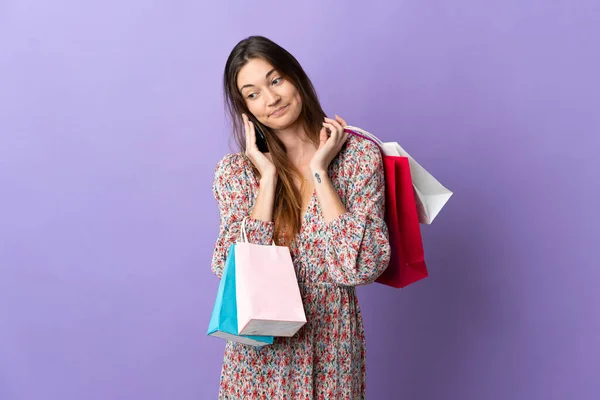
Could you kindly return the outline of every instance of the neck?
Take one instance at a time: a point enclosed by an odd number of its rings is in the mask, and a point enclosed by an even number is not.
[[[293,164],[299,166],[307,164],[317,148],[315,146],[306,133],[301,123],[296,123],[285,129],[278,130],[275,132],[279,139],[283,142],[286,147],[288,157]]]

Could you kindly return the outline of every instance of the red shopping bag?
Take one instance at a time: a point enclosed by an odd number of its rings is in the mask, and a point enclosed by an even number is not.
[[[424,258],[424,253],[421,234],[409,165],[408,158],[397,156],[389,156],[383,155],[386,186],[385,192],[386,200],[385,220],[388,228],[391,250],[390,265],[376,281],[383,284],[397,288],[403,288],[410,284],[427,277],[428,273]]]
[[[418,216],[408,158],[406,157],[386,155],[382,153],[385,177],[385,221],[388,228],[391,251],[391,256],[389,266],[375,282],[398,288],[403,288],[419,280],[428,277],[428,273],[424,258],[424,252]],[[353,131],[346,129],[350,133],[371,140],[371,139]]]

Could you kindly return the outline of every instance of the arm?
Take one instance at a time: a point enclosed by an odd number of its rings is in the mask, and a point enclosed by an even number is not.
[[[213,194],[218,204],[220,219],[219,233],[215,245],[211,266],[212,270],[220,279],[228,253],[231,244],[237,242],[240,238],[241,223],[245,217],[249,217],[246,221],[246,230],[249,242],[260,244],[270,244],[273,239],[273,231],[274,225],[272,218],[275,188],[276,181],[266,179],[261,182],[255,205],[252,207],[252,194],[250,183],[253,178],[249,174],[244,157],[240,154],[229,154],[219,161],[215,170],[215,177],[213,183]]]
[[[370,141],[354,138],[349,142],[342,168],[347,176],[348,191],[346,202],[348,209],[340,212],[343,208],[340,200],[336,193],[337,200],[327,195],[331,183],[328,178],[321,190],[324,195],[321,204],[327,224],[325,235],[327,268],[333,280],[340,285],[354,286],[372,283],[387,268],[390,258],[390,249],[387,226],[384,220],[385,192],[385,185],[382,156],[378,147]]]
[[[328,224],[347,211],[329,177],[326,170],[322,169],[315,169],[311,171],[314,183],[316,193],[326,224]]]

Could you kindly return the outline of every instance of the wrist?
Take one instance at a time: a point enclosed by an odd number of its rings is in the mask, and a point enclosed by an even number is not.
[[[311,167],[311,173],[313,180],[317,183],[322,183],[324,179],[328,178],[327,171],[325,168],[316,168],[312,169]]]
[[[321,176],[325,173],[327,172],[327,168],[326,168],[323,166],[317,165],[313,166],[311,165],[310,167],[311,173],[313,176],[317,173],[321,175]]]
[[[266,187],[270,186],[275,187],[278,179],[276,174],[272,175],[266,175],[261,177],[259,181],[259,185],[262,187]]]

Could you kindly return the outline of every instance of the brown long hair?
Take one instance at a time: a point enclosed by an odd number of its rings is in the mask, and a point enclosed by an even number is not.
[[[250,36],[237,44],[231,52],[227,60],[224,72],[223,84],[225,104],[232,121],[235,139],[241,151],[245,151],[245,134],[241,117],[242,113],[250,114],[245,101],[238,89],[237,84],[238,74],[242,67],[252,59],[262,59],[268,62],[290,81],[299,92],[302,100],[302,109],[299,118],[309,138],[317,145],[319,144],[319,134],[325,114],[321,106],[312,83],[296,58],[285,49],[269,39],[261,36]],[[286,146],[269,128],[261,124],[261,127],[265,134],[271,156],[278,173],[278,182],[276,188],[275,201],[273,213],[275,225],[274,232],[274,240],[281,245],[280,237],[285,236],[285,243],[291,243],[300,230],[302,219],[301,210],[300,193],[294,184],[294,177],[302,179],[301,172],[288,160]],[[253,172],[258,176],[258,172],[253,165]]]

